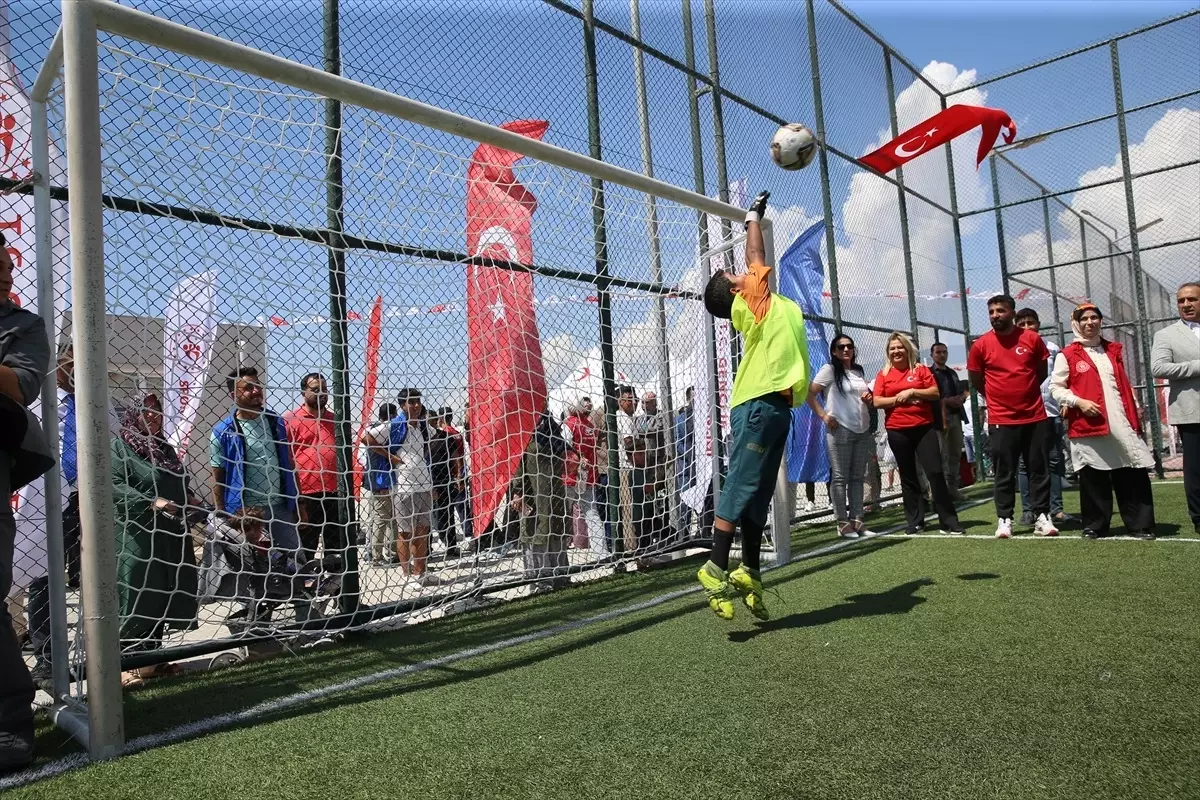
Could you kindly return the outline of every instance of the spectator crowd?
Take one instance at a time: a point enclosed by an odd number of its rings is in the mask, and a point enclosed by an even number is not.
[[[162,400],[146,392],[126,409],[111,411],[111,481],[116,521],[122,642],[125,650],[157,648],[167,632],[195,626],[198,603],[217,595],[247,600],[238,618],[246,626],[270,617],[262,602],[279,586],[308,615],[358,552],[365,569],[390,569],[418,591],[454,579],[433,569],[496,553],[519,553],[526,577],[564,582],[572,564],[596,562],[621,553],[640,558],[710,534],[712,496],[698,513],[677,500],[698,477],[694,393],[668,415],[654,393],[618,386],[610,431],[604,402],[580,395],[560,417],[544,409],[499,508],[483,525],[472,516],[470,415],[458,429],[451,408],[428,409],[419,388],[402,388],[348,448],[340,449],[325,376],[312,371],[299,382],[297,405],[282,414],[270,406],[260,371],[247,364],[226,377],[231,410],[208,435],[208,491],[196,487],[164,434]],[[997,538],[1009,538],[1020,524],[1051,537],[1073,521],[1062,505],[1068,462],[1079,486],[1083,537],[1108,537],[1114,499],[1130,536],[1155,539],[1154,501],[1148,471],[1153,465],[1122,346],[1104,335],[1102,308],[1085,302],[1071,312],[1072,341],[1061,349],[1041,336],[1038,315],[1000,294],[987,303],[991,330],[974,341],[967,358],[968,380],[986,406],[986,442],[971,442],[968,431],[968,386],[948,365],[948,348],[935,342],[924,365],[907,334],[889,336],[878,375],[868,379],[852,337],[839,333],[830,343],[829,362],[812,377],[808,404],[825,429],[830,471],[829,496],[840,537],[869,536],[868,510],[881,499],[881,472],[898,472],[907,533],[921,533],[931,509],[947,534],[963,534],[954,503],[973,476],[966,464],[991,458]],[[36,401],[51,358],[45,327],[39,317],[0,299],[0,494],[9,495],[52,464],[29,406]],[[1186,283],[1177,292],[1180,320],[1155,335],[1151,370],[1169,383],[1169,419],[1183,442],[1185,488],[1191,520],[1200,533],[1200,284]],[[0,768],[20,761],[33,733],[29,710],[34,686],[7,608],[0,607]],[[78,436],[72,349],[68,344],[57,355],[60,462],[66,493],[63,528],[69,586],[79,582]],[[34,653],[33,680],[49,681],[49,614],[45,579],[26,587],[26,644]],[[0,594],[10,594],[15,531],[11,510],[0,506]],[[0,298],[7,298],[12,266],[0,247]],[[169,665],[127,674],[130,685],[172,669]],[[203,530],[199,549],[188,537]]]

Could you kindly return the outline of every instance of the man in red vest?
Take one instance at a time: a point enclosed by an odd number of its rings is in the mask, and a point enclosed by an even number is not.
[[[1019,462],[1024,458],[1029,480],[1030,505],[1034,515],[1034,530],[1040,536],[1055,536],[1059,532],[1050,517],[1050,476],[1048,458],[1048,437],[1053,434],[1041,394],[1041,385],[1048,373],[1049,350],[1037,332],[1017,327],[1015,323],[1015,300],[1007,294],[989,298],[988,309],[992,330],[973,342],[967,364],[969,378],[975,390],[986,397],[988,412],[988,429],[995,471],[994,500],[998,521],[995,536],[999,538],[1011,538]]]

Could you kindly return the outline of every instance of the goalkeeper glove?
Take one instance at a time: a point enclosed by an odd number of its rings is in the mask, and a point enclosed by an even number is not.
[[[768,199],[770,195],[769,191],[764,190],[758,194],[751,204],[747,212],[745,222],[748,227],[750,222],[759,222],[765,213]]]

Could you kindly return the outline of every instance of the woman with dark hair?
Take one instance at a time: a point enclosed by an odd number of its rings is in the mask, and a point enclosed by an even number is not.
[[[944,479],[942,462],[937,435],[933,423],[932,404],[941,398],[933,373],[918,361],[916,349],[911,339],[905,334],[895,331],[888,339],[886,347],[887,362],[875,380],[873,401],[875,408],[885,410],[885,427],[900,476],[908,534],[915,534],[924,529],[925,502],[918,474],[918,462],[925,473],[932,492],[933,502],[943,532],[956,535],[964,533]]]
[[[1081,507],[1085,539],[1108,537],[1114,491],[1121,516],[1130,535],[1146,540],[1153,540],[1155,526],[1152,489],[1148,471],[1153,465],[1152,454],[1140,435],[1142,427],[1131,385],[1125,369],[1121,344],[1103,338],[1101,334],[1102,314],[1097,306],[1084,302],[1072,312],[1073,341],[1056,356],[1051,377],[1051,394],[1060,404],[1071,448],[1071,461],[1079,477]]]
[[[118,592],[120,611],[120,637],[123,650],[157,650],[167,629],[184,630],[196,626],[198,577],[195,555],[186,528],[186,508],[190,499],[185,471],[173,447],[164,439],[162,406],[156,394],[146,394],[124,413],[118,437],[113,439],[111,448],[118,557]],[[169,664],[126,674],[124,682],[126,686],[137,685],[142,678],[176,672]]]
[[[855,344],[852,338],[844,334],[836,335],[830,345],[830,361],[818,371],[811,383],[807,401],[814,414],[825,424],[831,475],[830,496],[838,526],[838,535],[844,538],[857,538],[871,533],[864,524],[863,499],[865,469],[874,441],[870,431],[870,417],[873,394],[861,366],[857,363]],[[819,398],[823,393],[825,397],[824,408]]]

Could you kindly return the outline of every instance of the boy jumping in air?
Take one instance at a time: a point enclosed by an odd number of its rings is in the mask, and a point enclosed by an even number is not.
[[[709,561],[699,571],[698,578],[708,596],[710,608],[722,619],[732,619],[734,612],[733,599],[739,595],[752,614],[763,621],[770,618],[763,600],[760,573],[760,554],[762,535],[791,424],[791,409],[805,404],[809,382],[809,357],[804,319],[800,307],[788,298],[771,293],[766,282],[771,268],[765,265],[765,249],[759,222],[765,210],[769,193],[764,191],[755,198],[746,215],[745,259],[748,266],[746,275],[721,271],[712,276],[704,291],[705,308],[715,317],[728,319],[744,339],[744,353],[736,372],[731,403],[732,446],[728,458],[728,473],[722,487],[715,515],[714,542]],[[730,573],[728,561],[735,530],[740,521],[742,533],[742,564]]]

